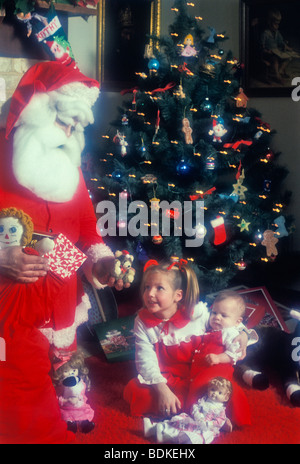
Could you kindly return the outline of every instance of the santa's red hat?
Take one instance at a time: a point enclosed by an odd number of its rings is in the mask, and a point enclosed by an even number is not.
[[[13,95],[7,120],[6,129],[6,137],[8,138],[10,134],[17,122],[23,110],[29,103],[33,96],[39,93],[46,93],[68,87],[68,85],[77,84],[86,88],[86,98],[90,100],[91,106],[96,100],[99,93],[99,82],[82,74],[75,64],[68,66],[56,61],[45,61],[32,66],[24,75],[21,79],[16,90]]]

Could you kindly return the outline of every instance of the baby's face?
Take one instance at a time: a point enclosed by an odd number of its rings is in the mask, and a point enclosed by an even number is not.
[[[212,308],[210,317],[209,321],[210,327],[214,330],[221,330],[224,328],[234,327],[238,325],[242,320],[241,314],[236,300],[232,298],[227,298],[223,300],[215,303],[214,303]]]

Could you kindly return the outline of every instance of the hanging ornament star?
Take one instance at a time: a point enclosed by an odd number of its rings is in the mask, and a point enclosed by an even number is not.
[[[250,222],[246,222],[243,218],[240,224],[238,224],[238,228],[239,227],[241,232],[246,231],[244,230],[249,231],[249,225],[251,224]]]
[[[245,197],[245,193],[248,189],[243,185],[239,182],[233,185],[234,190],[233,190],[232,194],[238,195],[241,200],[243,200],[247,197]]]

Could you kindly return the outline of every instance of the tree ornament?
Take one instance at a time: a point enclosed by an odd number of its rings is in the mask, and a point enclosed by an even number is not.
[[[263,234],[259,229],[255,232],[254,237],[254,239],[256,243],[261,243],[263,239]]]
[[[207,158],[206,163],[206,169],[209,170],[215,170],[216,165],[215,158],[210,156],[210,157]]]
[[[142,182],[145,184],[153,184],[157,182],[157,177],[153,174],[146,174],[145,176],[141,177]]]
[[[213,142],[216,142],[221,143],[222,141],[222,137],[228,132],[226,128],[225,130],[224,123],[224,122],[223,118],[219,117],[216,120],[214,117],[213,122],[213,129],[209,131],[209,135],[214,136],[213,138]]]
[[[244,230],[249,231],[249,225],[251,224],[250,222],[246,222],[245,219],[242,219],[241,223],[237,225],[239,226],[237,227],[239,227],[241,232],[246,231]]]
[[[276,247],[277,242],[278,244],[278,239],[274,236],[274,232],[271,230],[266,230],[263,234],[263,240],[261,244],[266,247],[266,252],[268,257],[275,257],[278,255],[278,251]]]
[[[120,145],[121,149],[121,156],[124,157],[127,153],[127,149],[128,143],[126,140],[125,135],[118,131],[117,130],[117,134],[115,136],[114,135],[113,142]]]
[[[150,70],[154,71],[153,70],[157,71],[159,69],[160,65],[159,61],[155,58],[153,58],[149,60],[148,65],[149,70]]]
[[[193,144],[192,131],[193,133],[191,126],[190,128],[190,123],[188,119],[189,118],[184,118],[182,122],[182,132],[184,133],[185,139],[185,143],[188,144]]]
[[[178,174],[181,175],[185,175],[189,173],[190,171],[190,166],[183,158],[178,164],[176,168]]]
[[[236,263],[237,267],[239,271],[244,271],[247,267],[247,266],[246,262],[242,259]]]
[[[246,108],[249,99],[245,94],[243,90],[244,89],[240,87],[239,90],[239,94],[235,97],[236,103],[236,107],[239,108]]]
[[[214,44],[215,42],[215,37],[216,31],[213,27],[209,26],[208,29],[210,30],[210,34],[206,41],[208,43]]]
[[[114,172],[113,170],[112,176],[115,180],[119,181],[121,180],[123,176],[123,172],[119,170],[115,170]]]
[[[120,193],[120,198],[123,199],[128,199],[129,195],[127,190],[126,189],[124,190]]]
[[[238,195],[240,200],[244,200],[246,197],[245,198],[245,193],[248,189],[244,186],[243,185],[244,177],[245,179],[244,169],[242,169],[242,173],[240,175],[239,171],[236,177],[237,179],[237,183],[232,185],[234,189],[232,193],[236,195]]]
[[[151,198],[153,199],[150,199],[151,209],[156,210],[154,211],[159,211],[160,207],[160,199],[155,198]]]
[[[277,228],[276,232],[275,233],[277,237],[277,238],[281,238],[285,236],[288,236],[289,234],[285,226],[285,219],[282,215],[275,219],[274,223]]]
[[[271,187],[272,181],[268,179],[266,179],[264,180],[263,189],[265,193],[270,193],[271,191]]]
[[[158,245],[162,243],[163,239],[161,235],[156,235],[158,236],[153,236],[152,241],[155,245]]]
[[[206,227],[202,224],[198,224],[195,228],[195,236],[200,239],[204,238],[207,233],[207,231]]]
[[[226,236],[226,232],[225,227],[224,218],[220,216],[216,216],[218,217],[210,222],[213,228],[215,233],[214,240],[214,245],[219,245],[225,242],[227,237]]]
[[[181,56],[188,57],[192,57],[196,56],[198,52],[197,51],[194,46],[194,39],[192,35],[193,34],[188,34],[185,38],[183,43],[185,46],[181,53]]]
[[[205,112],[210,113],[211,113],[213,108],[212,104],[207,96],[202,104],[201,103],[200,109]]]
[[[126,114],[125,113],[122,117],[121,121],[123,126],[129,125],[128,124],[128,118]]]

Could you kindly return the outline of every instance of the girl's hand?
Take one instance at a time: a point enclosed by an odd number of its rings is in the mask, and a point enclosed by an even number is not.
[[[181,402],[177,397],[165,383],[161,383],[159,384],[153,385],[158,396],[158,409],[160,414],[164,417],[168,417],[177,414],[181,408]]]

